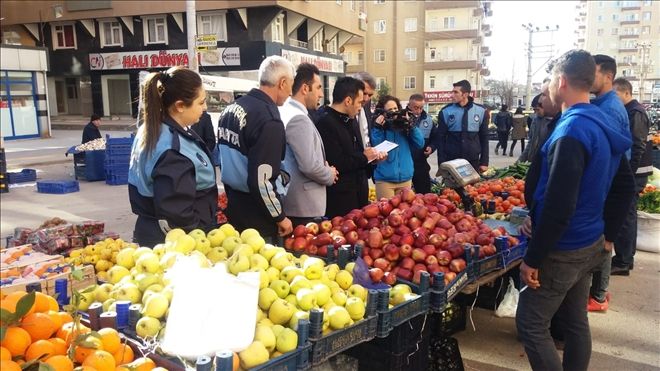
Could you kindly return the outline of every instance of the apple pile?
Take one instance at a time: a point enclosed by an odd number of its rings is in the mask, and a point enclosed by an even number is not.
[[[494,238],[507,234],[503,228],[492,229],[470,213],[457,208],[456,204],[447,198],[433,193],[425,194],[416,194],[410,189],[406,189],[389,199],[383,199],[359,209],[354,209],[345,216],[324,221],[319,224],[310,223],[305,226],[296,226],[293,236],[285,240],[285,247],[295,251],[323,256],[327,254],[327,245],[359,244],[363,246],[362,257],[370,268],[371,279],[375,282],[384,282],[391,285],[399,278],[408,281],[419,283],[421,272],[426,271],[430,273],[444,272],[446,285],[455,279],[457,274],[465,270],[467,264],[464,258],[464,245],[481,245],[478,258],[482,259],[495,254]],[[515,246],[519,242],[514,238],[509,236],[509,246]]]
[[[102,281],[107,281],[107,271],[117,263],[116,258],[120,251],[128,247],[136,248],[137,244],[124,242],[122,239],[114,239],[108,238],[82,248],[71,250],[65,261],[76,266],[84,264],[94,265],[97,278]]]

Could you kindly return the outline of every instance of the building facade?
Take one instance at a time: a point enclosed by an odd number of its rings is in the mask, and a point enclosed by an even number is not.
[[[576,6],[578,27],[576,46],[587,50],[593,54],[604,54],[615,58],[617,62],[617,77],[624,77],[630,80],[633,87],[633,94],[640,102],[647,103],[660,101],[660,1],[647,0],[641,1],[582,1]]]
[[[51,115],[88,115],[96,113],[106,116],[136,116],[138,109],[140,71],[157,71],[179,65],[188,66],[188,39],[185,1],[147,2],[98,0],[94,1],[2,1],[1,6],[4,19],[2,23],[3,43],[46,47],[49,55],[48,91]],[[311,62],[318,66],[327,92],[331,92],[335,80],[345,72],[339,50],[353,35],[363,36],[364,32],[360,31],[358,12],[354,1],[317,2],[313,1],[225,1],[196,1],[196,36],[210,36],[215,42],[210,50],[198,52],[199,72],[203,74],[245,78],[256,81],[258,66],[269,55],[281,55],[294,63]]]
[[[355,37],[347,43],[343,55],[347,63],[347,73],[365,70],[375,76],[378,85],[387,84],[392,94],[405,101],[414,93],[423,93],[433,112],[451,101],[450,91],[454,82],[465,79],[471,82],[475,98],[480,102],[483,91],[483,77],[489,74],[484,59],[491,54],[483,39],[491,34],[490,26],[483,22],[491,14],[490,3],[482,1],[392,1],[376,0],[366,2],[367,25],[365,38]]]

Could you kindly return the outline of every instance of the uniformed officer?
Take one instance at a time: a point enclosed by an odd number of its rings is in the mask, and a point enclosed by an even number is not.
[[[133,213],[138,215],[134,232],[134,241],[143,246],[151,247],[164,241],[165,233],[174,228],[181,228],[187,232],[197,228],[208,230],[216,226],[217,192],[215,169],[210,159],[211,155],[203,140],[189,127],[197,122],[206,108],[206,95],[200,76],[195,72],[182,67],[174,67],[164,72],[151,73],[144,82],[144,123],[138,130],[132,149],[129,171],[129,198]]]
[[[430,166],[428,163],[428,157],[436,150],[435,146],[439,140],[437,139],[438,131],[437,124],[434,124],[432,117],[424,110],[424,97],[420,94],[414,94],[409,97],[408,109],[415,118],[415,123],[417,127],[421,132],[424,138],[424,144],[423,148],[412,151],[414,167],[414,172],[412,182],[415,192],[420,193],[431,193]]]
[[[476,169],[481,172],[487,169],[489,161],[489,153],[487,114],[484,106],[474,103],[470,94],[472,85],[466,80],[462,80],[453,84],[452,97],[454,103],[446,106],[441,110],[438,116],[439,129],[438,142],[435,147],[438,148],[438,164],[455,159],[462,158],[466,160]]]

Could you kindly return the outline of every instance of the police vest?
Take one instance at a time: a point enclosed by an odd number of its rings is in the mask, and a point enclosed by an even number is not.
[[[164,152],[171,149],[176,151],[183,155],[191,161],[195,168],[196,186],[196,190],[204,190],[216,186],[215,170],[213,165],[205,151],[193,140],[180,135],[172,128],[165,124],[161,124],[161,132],[156,147],[149,156],[145,150],[141,147],[141,139],[145,134],[145,129],[146,125],[142,125],[139,129],[133,144],[130,162],[128,182],[136,187],[141,196],[148,197],[153,197],[153,183],[152,172],[158,161]]]
[[[422,134],[424,139],[429,139],[430,136],[434,126],[433,121],[431,116],[427,114],[424,114],[423,119],[421,116],[416,125]]]
[[[448,132],[469,132],[474,133],[479,132],[480,126],[486,113],[485,107],[473,103],[471,107],[466,111],[464,108],[457,104],[453,104],[446,107],[442,110],[444,121],[448,128]],[[467,113],[467,122],[464,126],[463,119],[464,121],[463,115]]]

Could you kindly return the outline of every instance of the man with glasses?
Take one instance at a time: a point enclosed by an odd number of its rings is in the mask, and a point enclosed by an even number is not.
[[[487,170],[489,161],[488,123],[486,110],[484,106],[475,103],[470,95],[472,85],[466,80],[462,80],[453,84],[452,97],[453,103],[444,107],[438,115],[438,139],[435,145],[438,149],[438,164],[448,161],[461,158],[467,160],[477,171],[482,172]]]
[[[432,118],[424,109],[424,97],[420,94],[414,94],[410,96],[407,108],[414,117],[415,126],[420,130],[424,138],[424,146],[420,149],[413,149],[412,152],[414,171],[412,182],[415,192],[420,193],[431,193],[430,168],[427,158],[436,150],[435,145],[438,141],[437,137],[438,133],[437,125],[434,124]]]

